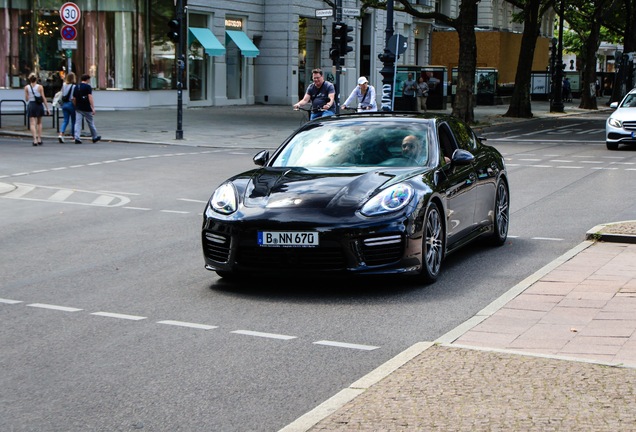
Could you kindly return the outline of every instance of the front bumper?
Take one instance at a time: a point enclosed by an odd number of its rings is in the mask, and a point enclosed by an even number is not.
[[[384,220],[375,224],[324,226],[311,228],[305,225],[266,226],[262,225],[256,227],[246,223],[221,221],[206,217],[202,232],[203,253],[207,270],[233,272],[239,274],[304,274],[311,273],[334,274],[362,274],[419,273],[421,269],[422,243],[421,232],[412,232],[412,220],[408,215],[388,221]],[[317,231],[319,236],[319,247],[260,247],[257,242],[257,233],[264,230],[289,231]]]
[[[606,123],[606,142],[611,143],[624,143],[622,144],[636,143],[636,122],[628,122],[626,121],[622,123],[624,127],[617,127]]]

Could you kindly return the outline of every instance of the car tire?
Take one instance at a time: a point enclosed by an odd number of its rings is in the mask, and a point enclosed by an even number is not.
[[[618,143],[606,141],[606,148],[609,150],[617,150],[619,145]]]
[[[437,280],[440,270],[444,252],[444,229],[442,217],[438,207],[435,203],[430,203],[426,211],[423,229],[422,262],[422,269],[420,275],[421,279],[428,284],[433,283]]]
[[[490,244],[494,246],[500,246],[504,244],[507,238],[509,226],[509,191],[506,182],[501,179],[497,182],[494,210],[493,233],[490,239]]]

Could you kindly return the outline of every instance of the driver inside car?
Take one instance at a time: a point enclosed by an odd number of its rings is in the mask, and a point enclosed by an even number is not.
[[[402,156],[411,159],[415,161],[419,164],[421,162],[423,146],[421,142],[420,138],[414,135],[409,135],[403,138],[401,146],[402,150]]]

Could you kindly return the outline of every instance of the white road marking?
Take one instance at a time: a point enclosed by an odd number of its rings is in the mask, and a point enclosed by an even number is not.
[[[597,170],[617,170],[620,168],[604,167],[593,167],[590,169]]]
[[[632,168],[629,168],[624,170],[628,171],[636,171],[636,169]]]
[[[59,190],[47,199],[51,201],[61,202],[65,200],[70,196],[73,194],[73,190],[69,190],[61,189],[63,190]]]
[[[103,161],[104,164],[113,163],[117,162],[117,160],[106,160],[108,161]]]
[[[17,187],[15,190],[5,195],[4,196],[4,197],[9,198],[19,198],[35,189],[35,186],[16,185]]]
[[[67,167],[59,167],[57,168],[53,168],[51,169],[52,171],[63,170],[67,169]]]
[[[605,132],[605,129],[588,129],[590,130],[579,131],[581,132],[576,132],[576,134],[588,134],[602,132],[600,131]]]
[[[565,239],[558,238],[554,238],[536,237],[532,237],[532,240],[537,240],[554,241],[562,241]]]
[[[548,165],[527,165],[531,167],[544,168],[551,168],[554,166]]]
[[[8,299],[4,299],[0,298],[0,303],[11,304],[15,304],[22,303],[22,301],[12,300]]]
[[[67,307],[63,306],[59,306],[47,304],[33,303],[35,304],[29,304],[25,306],[34,307],[61,311],[70,312],[75,312],[82,311],[82,309]]]
[[[601,164],[604,162],[598,161],[580,161],[580,163],[595,164]]]
[[[582,123],[580,124],[567,125],[563,126],[554,128],[549,130],[547,133],[551,133],[553,131],[570,128],[581,125]],[[546,133],[546,130],[539,130],[539,131],[523,134],[523,136],[536,135],[534,134]]]
[[[138,210],[149,211],[153,209],[147,208],[143,208],[133,207],[125,206],[121,208],[128,209]]]
[[[571,163],[574,161],[568,160],[551,160],[548,162],[561,163]]]
[[[231,333],[252,336],[275,339],[286,340],[296,339],[298,337],[278,334],[266,333],[253,331],[243,330],[238,330],[230,332]]]
[[[506,166],[523,166],[520,164],[512,164],[506,163]]]
[[[134,320],[136,321],[146,319],[146,317],[137,316],[122,314],[115,313],[101,312],[97,312],[95,313],[91,313],[91,316],[92,315],[115,318],[122,319],[130,320]]]
[[[45,169],[43,170],[39,170],[33,171],[30,173],[34,174],[32,173],[38,173],[47,172],[50,170]]]
[[[313,344],[320,345],[330,346],[344,348],[354,349],[367,350],[367,351],[374,350],[381,347],[374,346],[355,344],[346,343],[330,341],[323,340],[321,341],[313,342]]]
[[[93,162],[95,163],[91,163],[87,164],[87,166],[91,166],[98,165],[102,164],[102,162]]]
[[[189,202],[204,203],[204,204],[208,202],[208,201],[199,200],[191,199],[179,199],[177,200]]]
[[[556,168],[573,169],[580,169],[584,167],[574,166],[557,166]]]
[[[517,159],[520,161],[541,161],[541,159]]]
[[[177,321],[169,320],[163,320],[165,321],[160,321],[156,322],[159,324],[163,324],[177,326],[192,328],[207,330],[214,329],[218,328],[218,326],[214,326],[201,324],[192,323]]]
[[[520,236],[514,236],[508,235],[507,238],[517,238]]]
[[[610,164],[628,165],[633,165],[636,163],[630,162],[610,162]]]
[[[75,165],[68,167],[71,168],[76,168],[86,166],[82,164],[80,165]]]
[[[183,214],[188,214],[191,212],[184,211],[166,210],[160,210],[160,212],[168,213]]]
[[[115,198],[112,196],[104,195],[100,195],[94,200],[93,200],[91,204],[95,205],[106,206],[110,204]]]
[[[20,173],[12,174],[12,176],[22,176],[30,174],[26,172],[22,172],[24,173]]]
[[[624,157],[616,156],[602,156],[602,158],[609,159],[624,159]]]
[[[141,194],[137,193],[121,192],[113,191],[99,190],[95,192],[104,193],[108,193],[126,195],[133,195],[138,196]]]

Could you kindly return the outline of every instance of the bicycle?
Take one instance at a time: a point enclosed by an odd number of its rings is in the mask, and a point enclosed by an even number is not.
[[[298,111],[302,112],[302,116],[300,122],[300,126],[303,126],[310,119],[311,109],[308,109],[301,107],[297,108],[294,108],[294,111]]]

